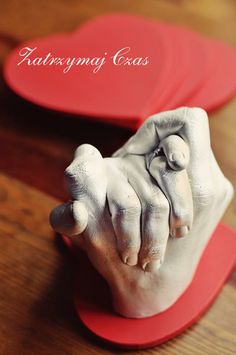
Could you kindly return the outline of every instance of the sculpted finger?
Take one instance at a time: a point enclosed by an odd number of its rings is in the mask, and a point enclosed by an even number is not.
[[[172,135],[167,137],[162,140],[159,146],[159,152],[162,148],[165,155],[169,165],[173,170],[182,170],[186,168],[189,162],[189,150],[188,146],[182,138],[176,135]]]
[[[112,179],[108,182],[107,191],[107,198],[112,221],[117,240],[117,246],[119,254],[123,262],[131,266],[138,264],[138,255],[141,243],[140,230],[140,224],[141,208],[139,200],[135,192],[126,179],[119,175],[114,174]]]
[[[82,237],[76,239],[77,244],[83,244],[86,250],[91,238],[96,243],[99,228],[104,219],[104,212],[106,212],[106,183],[107,181],[104,166],[104,160],[98,150],[94,147],[86,144],[81,146],[76,150],[74,159],[65,172],[65,177],[70,196],[73,202],[58,207],[51,212],[50,220],[54,229],[71,237],[83,233]]]
[[[208,121],[207,115],[205,111],[199,108],[190,108],[185,107],[174,110],[163,112],[149,117],[132,137],[128,140],[126,144],[114,154],[115,157],[124,156],[127,154],[134,154],[141,155],[150,153],[159,147],[162,140],[171,135],[180,135],[188,145],[191,153],[190,162],[199,172],[199,163],[197,168],[196,163],[197,158],[201,157],[200,164],[208,166],[208,162],[210,151],[210,141]],[[201,178],[203,174],[199,174]]]
[[[158,269],[163,262],[169,234],[169,204],[166,197],[155,183],[143,166],[139,166],[140,162],[133,156],[133,164],[137,163],[135,171],[129,171],[129,180],[141,203],[142,214],[141,221],[141,248],[139,254],[139,262],[144,271],[152,271]],[[140,168],[142,168],[142,179],[138,179],[137,173]]]
[[[143,195],[142,218],[142,245],[139,257],[142,267],[146,271],[153,271],[159,268],[163,263],[168,239],[169,235],[169,205],[168,201],[162,192],[159,189],[151,198],[147,196],[145,198]]]
[[[165,156],[157,156],[151,161],[149,169],[151,175],[155,179],[165,195],[169,202],[170,206],[170,234],[174,237],[183,237],[187,235],[192,225],[193,219],[193,207],[192,192],[191,190],[187,172],[186,170],[179,171],[175,171],[169,168]]]
[[[70,202],[66,204],[60,205],[53,209],[49,217],[52,228],[59,233],[64,234],[70,237],[81,234],[86,229],[88,221],[88,214],[86,209],[82,203],[78,201],[72,203]]]
[[[104,170],[103,159],[99,151],[94,147],[88,144],[83,144],[77,148],[75,154],[75,158],[65,171],[65,178],[67,187],[69,191],[70,196],[72,200],[78,200],[82,202],[90,200],[96,200],[98,205],[104,205],[106,196],[105,192],[106,188],[106,178]]]

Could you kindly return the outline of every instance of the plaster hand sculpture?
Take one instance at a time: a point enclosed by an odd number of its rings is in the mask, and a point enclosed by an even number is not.
[[[207,243],[233,195],[233,189],[229,181],[225,178],[218,165],[211,149],[207,114],[200,108],[181,108],[176,110],[164,112],[150,117],[127,143],[110,158],[103,158],[96,148],[86,144],[81,146],[76,150],[74,160],[66,170],[65,175],[72,202],[56,207],[51,214],[51,223],[55,230],[69,236],[85,250],[91,262],[97,270],[107,281],[110,287],[115,311],[126,317],[138,318],[151,316],[165,310],[175,302],[190,284],[200,258]]]

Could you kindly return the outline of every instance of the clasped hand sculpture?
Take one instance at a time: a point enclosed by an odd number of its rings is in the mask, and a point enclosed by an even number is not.
[[[51,214],[51,224],[55,230],[69,236],[85,250],[91,262],[97,270],[107,281],[110,287],[115,310],[123,316],[137,318],[154,315],[170,307],[180,296],[191,282],[199,260],[207,243],[233,195],[233,188],[229,181],[225,178],[218,165],[211,149],[207,114],[204,110],[197,108],[180,108],[152,116],[146,120],[134,136],[110,158],[103,158],[96,148],[87,144],[82,145],[77,148],[74,159],[65,172],[66,179],[71,201],[54,209]]]

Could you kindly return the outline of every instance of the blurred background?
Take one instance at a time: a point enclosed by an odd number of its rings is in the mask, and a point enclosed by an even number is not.
[[[78,119],[39,108],[18,97],[8,89],[1,75],[0,80],[0,196],[2,206],[0,214],[1,249],[3,254],[1,261],[1,275],[6,281],[2,282],[0,294],[2,298],[2,318],[0,317],[0,327],[3,331],[1,340],[2,354],[105,354],[118,352],[83,336],[83,329],[78,327],[71,305],[71,300],[68,295],[71,289],[72,271],[69,277],[62,260],[48,240],[53,236],[47,224],[48,210],[61,200],[67,198],[63,182],[63,171],[70,161],[76,147],[85,142],[95,145],[105,156],[109,156],[131,136],[131,131],[106,124],[88,121],[82,117]],[[99,14],[122,11],[140,15],[178,25],[183,25],[203,35],[223,41],[236,48],[236,1],[232,0],[64,0],[10,0],[6,1],[0,0],[0,56],[1,74],[4,60],[12,48],[24,41],[61,32],[70,32],[83,22]],[[138,353],[185,354],[232,354],[236,352],[235,296],[236,278],[235,272],[227,284],[223,294],[203,320],[184,335],[156,349],[145,351]],[[210,114],[210,125],[213,149],[221,167],[227,177],[236,185],[236,99],[233,99],[220,109]],[[224,222],[236,230],[236,202],[235,198],[224,218]],[[38,236],[29,242],[25,235],[25,230],[32,234],[37,230]],[[27,202],[36,208],[38,215],[27,207]],[[12,237],[6,241],[2,239],[7,233]],[[19,274],[9,271],[18,268]],[[29,271],[34,269],[34,278]],[[31,259],[32,254],[35,259],[35,265]],[[9,338],[11,331],[15,339]],[[51,287],[51,282],[56,284]]]

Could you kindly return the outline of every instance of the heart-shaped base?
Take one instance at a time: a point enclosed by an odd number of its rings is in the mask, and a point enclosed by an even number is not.
[[[120,347],[136,349],[143,348],[149,348],[167,341],[172,338],[180,334],[194,323],[204,314],[219,292],[235,265],[236,261],[236,233],[223,224],[219,224],[207,246],[202,256],[191,284],[174,305],[167,310],[155,316],[143,319],[128,319],[120,316],[113,312],[108,286],[98,273],[93,268],[85,254],[76,248],[72,246],[70,241],[67,237],[63,237],[64,241],[78,261],[78,276],[76,282],[75,304],[78,317],[83,323],[92,333],[106,341]]]

